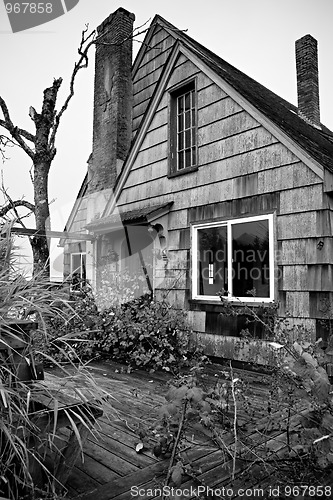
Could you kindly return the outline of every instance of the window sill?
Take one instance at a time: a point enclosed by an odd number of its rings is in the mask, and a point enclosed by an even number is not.
[[[198,170],[198,166],[194,166],[192,167],[188,167],[177,171],[171,172],[169,172],[167,177],[170,178],[176,177],[182,175],[197,171]]]
[[[212,311],[221,310],[225,307],[224,306],[221,300],[211,300],[193,299],[189,299],[190,310]],[[235,308],[253,307],[260,308],[272,306],[274,303],[274,301],[268,302],[260,302],[256,301],[256,302],[251,301],[245,302],[239,302],[229,301],[227,304]]]

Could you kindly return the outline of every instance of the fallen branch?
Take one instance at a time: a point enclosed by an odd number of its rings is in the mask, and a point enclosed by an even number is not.
[[[167,486],[171,478],[173,465],[178,447],[178,446],[182,432],[185,420],[186,413],[188,401],[187,398],[184,402],[183,409],[181,417],[179,424],[177,435],[173,446],[172,453],[170,459],[167,476],[165,482],[164,486]],[[163,494],[162,500],[165,500],[165,494]]]

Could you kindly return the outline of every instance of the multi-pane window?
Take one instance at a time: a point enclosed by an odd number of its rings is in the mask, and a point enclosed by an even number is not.
[[[223,295],[230,300],[270,302],[274,299],[274,273],[273,250],[273,215],[268,215],[207,224],[200,224],[192,226],[192,258],[193,284],[192,288],[193,298],[200,299],[219,300],[218,293],[222,291]]]
[[[191,81],[180,87],[170,93],[170,174],[184,173],[188,170],[192,170],[197,168],[197,118],[196,92],[195,81]]]
[[[177,97],[177,169],[181,170],[185,168],[191,167],[196,165],[196,119],[195,96],[195,90],[192,88],[183,94]]]
[[[77,253],[75,254],[71,254],[71,273],[72,283],[73,287],[78,288],[85,284],[86,280],[86,253]]]

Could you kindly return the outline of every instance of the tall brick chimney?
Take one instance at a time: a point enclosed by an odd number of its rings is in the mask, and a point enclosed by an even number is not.
[[[309,34],[304,36],[295,42],[296,56],[297,89],[298,101],[298,112],[300,116],[313,125],[320,128],[319,88],[318,79],[318,64],[317,41]]]
[[[93,142],[93,151],[89,163],[88,170],[89,192],[92,193],[113,188],[118,174],[129,150],[132,133],[132,100],[133,96],[132,83],[132,34],[135,15],[120,7],[104,21],[97,29],[98,36],[96,44],[95,67],[94,101]]]

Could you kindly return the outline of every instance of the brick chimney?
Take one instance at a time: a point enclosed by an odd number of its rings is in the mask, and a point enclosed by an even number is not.
[[[92,193],[113,188],[118,174],[130,148],[132,133],[132,101],[133,97],[132,82],[132,34],[135,15],[120,7],[104,21],[97,29],[98,34],[96,44],[95,67],[94,101],[93,140],[93,151],[88,167],[89,192]]]
[[[319,88],[318,79],[318,64],[317,41],[309,34],[304,36],[295,42],[296,56],[297,89],[298,101],[298,114],[307,121],[318,128],[320,128]]]

